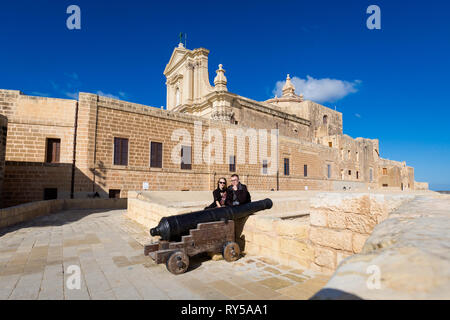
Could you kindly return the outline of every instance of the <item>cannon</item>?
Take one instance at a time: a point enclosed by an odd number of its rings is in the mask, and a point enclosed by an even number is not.
[[[172,216],[162,218],[157,226],[149,230],[152,236],[160,236],[160,241],[155,243],[150,243],[144,247],[144,255],[148,255],[157,263],[165,263],[168,270],[174,274],[179,274],[185,272],[189,265],[189,257],[204,252],[215,253],[221,252],[225,260],[229,262],[237,260],[240,254],[240,247],[235,241],[235,235],[234,220],[244,218],[258,211],[272,208],[272,202],[269,198],[264,200],[256,201],[238,206],[214,208]]]

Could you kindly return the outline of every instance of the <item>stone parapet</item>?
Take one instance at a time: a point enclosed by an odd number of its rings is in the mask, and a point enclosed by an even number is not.
[[[30,220],[37,217],[54,213],[62,210],[75,209],[125,209],[127,206],[127,199],[124,198],[120,199],[113,198],[111,199],[58,199],[32,202],[10,207],[4,209],[0,209],[0,229],[6,227]]]

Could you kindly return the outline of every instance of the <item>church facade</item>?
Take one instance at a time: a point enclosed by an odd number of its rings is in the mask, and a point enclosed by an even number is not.
[[[0,122],[3,142],[0,147],[0,182],[1,206],[5,207],[42,199],[93,197],[126,197],[128,190],[213,190],[218,178],[237,173],[250,190],[371,190],[375,189],[412,190],[424,186],[414,181],[414,169],[401,162],[384,159],[380,156],[378,139],[352,138],[343,133],[342,113],[298,96],[288,74],[282,96],[263,101],[257,101],[228,92],[224,66],[219,65],[212,86],[208,74],[208,50],[203,48],[188,50],[181,43],[174,51],[164,71],[166,77],[167,101],[166,110],[81,92],[77,100],[27,96],[16,90],[0,90]]]

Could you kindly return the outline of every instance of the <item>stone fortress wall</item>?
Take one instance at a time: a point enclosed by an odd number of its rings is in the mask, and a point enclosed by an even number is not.
[[[53,197],[60,199],[93,197],[96,193],[101,197],[115,196],[126,197],[129,190],[142,190],[144,181],[148,183],[148,190],[210,190],[215,188],[218,177],[237,173],[250,190],[371,190],[381,188],[414,189],[414,170],[403,162],[388,161],[380,158],[378,139],[352,138],[342,133],[342,114],[297,95],[288,76],[282,96],[260,102],[227,92],[225,71],[220,65],[213,86],[208,83],[208,49],[187,50],[181,44],[174,52],[164,72],[167,78],[167,110],[160,109],[87,93],[79,93],[78,100],[27,96],[16,90],[0,90],[0,112],[8,121],[2,197],[4,207],[44,199],[44,194],[50,189]],[[266,173],[260,158],[253,164],[248,161],[258,150],[249,148],[248,143],[259,128],[269,130],[267,158],[271,166],[271,129],[279,129],[277,167]],[[192,145],[199,143],[201,149],[192,148],[192,168],[181,170],[180,163],[172,162],[172,153],[180,143],[171,137],[177,129],[189,133]],[[221,163],[213,160],[215,154],[203,155],[216,133],[225,138],[227,130],[237,130],[234,147],[229,150],[223,145]],[[114,165],[114,138],[128,138],[127,165]],[[162,168],[150,167],[150,141],[162,143]],[[47,161],[49,139],[59,139],[59,159],[56,163]],[[239,159],[232,170],[228,162],[230,155],[239,156],[240,151],[246,156],[242,164]],[[284,162],[289,161],[289,173],[285,175]],[[239,139],[244,137],[245,144],[240,144]]]

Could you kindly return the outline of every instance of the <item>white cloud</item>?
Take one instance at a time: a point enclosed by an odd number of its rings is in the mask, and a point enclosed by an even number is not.
[[[78,93],[76,92],[64,92],[65,95],[70,98],[74,99],[78,99]]]
[[[361,115],[357,113],[355,113],[355,115],[357,118],[361,118]]]
[[[97,91],[96,94],[102,96],[111,98],[116,99],[120,100],[119,99],[119,97],[115,95],[109,93],[105,93],[101,91]]]
[[[303,94],[304,98],[310,100],[318,102],[333,102],[341,99],[351,93],[357,92],[357,87],[361,82],[359,79],[352,82],[342,80],[326,78],[316,79],[308,75],[307,75],[306,79],[295,77],[291,78],[291,82],[294,84],[296,94]],[[277,81],[273,94],[278,96],[282,96],[282,88],[286,81]]]

